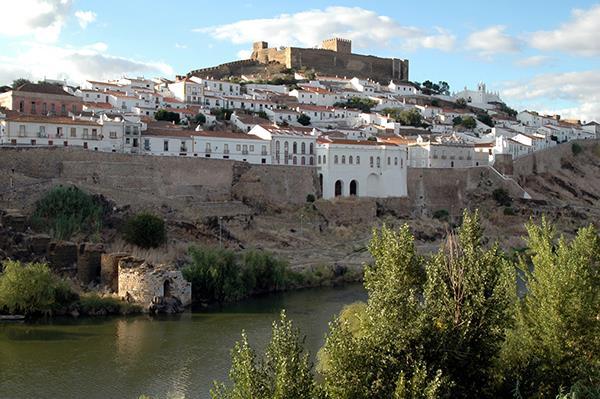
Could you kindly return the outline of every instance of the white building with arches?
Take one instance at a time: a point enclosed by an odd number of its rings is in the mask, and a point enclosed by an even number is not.
[[[257,136],[264,140],[269,140],[270,144],[271,164],[280,165],[314,166],[316,162],[316,142],[318,134],[316,129],[303,127],[281,126],[264,124],[254,126],[247,134]]]
[[[376,197],[407,197],[407,149],[405,145],[398,145],[366,140],[335,139],[323,136],[317,140],[317,169],[323,198],[329,199],[341,196]]]

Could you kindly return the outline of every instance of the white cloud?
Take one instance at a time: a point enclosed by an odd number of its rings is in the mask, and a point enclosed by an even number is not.
[[[352,40],[355,48],[388,47],[410,50],[423,47],[432,48],[448,51],[454,47],[456,37],[444,29],[436,28],[434,32],[428,32],[416,27],[404,26],[387,16],[379,15],[373,11],[357,7],[328,7],[322,10],[317,9],[291,14],[282,14],[273,18],[245,20],[223,25],[194,29],[197,32],[207,33],[216,39],[229,41],[234,44],[245,44],[263,40],[268,41],[271,46],[292,46],[313,47],[318,45],[325,39],[336,36]]]
[[[184,44],[176,43],[175,44],[175,48],[180,49],[187,49],[188,46]]]
[[[589,56],[600,56],[600,4],[594,6],[588,10],[577,9],[572,11],[572,16],[571,20],[563,24],[557,29],[549,31],[539,31],[532,34],[530,38],[530,45],[541,50],[559,50],[578,55]]]
[[[482,30],[471,33],[468,37],[466,43],[467,48],[477,52],[481,57],[488,58],[497,53],[509,53],[519,51],[519,42],[514,38],[504,33],[506,27],[502,25],[495,25]]]
[[[547,64],[553,60],[553,58],[549,56],[541,55],[535,55],[537,56],[532,56],[521,59],[516,61],[515,63],[517,66],[526,67],[538,67]]]
[[[87,79],[106,79],[118,77],[124,74],[139,75],[161,75],[172,76],[175,70],[169,65],[162,62],[146,62],[123,57],[114,56],[106,53],[108,46],[104,43],[96,43],[77,48],[52,45],[36,43],[28,45],[24,51],[13,57],[0,56],[0,83],[7,84],[20,77],[25,77],[35,80],[39,80],[44,78],[66,80],[75,83],[81,83]]]
[[[237,54],[238,59],[243,60],[249,59],[251,57],[252,51],[250,50],[239,50]]]
[[[72,5],[72,0],[11,0],[2,2],[2,21],[0,24],[0,35],[15,37],[22,36],[31,36],[40,41],[45,42],[55,42],[58,38]]]
[[[546,108],[538,110],[545,112],[559,113],[564,117],[586,120],[600,120],[600,70],[590,70],[586,71],[545,74],[539,75],[528,81],[522,81],[508,82],[505,89],[501,91],[501,95],[504,99],[516,102],[525,107],[535,102],[543,104]],[[556,104],[564,104],[568,106],[556,106]]]
[[[88,25],[96,20],[97,14],[91,11],[85,11],[79,10],[75,12],[75,16],[77,19],[79,24],[82,29],[85,29]]]

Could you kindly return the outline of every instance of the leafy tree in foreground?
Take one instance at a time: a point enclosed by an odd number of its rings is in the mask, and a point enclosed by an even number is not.
[[[451,235],[437,255],[426,261],[416,254],[413,237],[406,225],[396,233],[385,227],[374,233],[369,249],[375,262],[365,269],[365,286],[370,297],[364,309],[356,308],[350,319],[338,318],[332,324],[324,347],[320,354],[319,368],[324,376],[324,386],[329,398],[433,398],[446,396],[457,397],[493,397],[494,370],[505,332],[511,320],[511,303],[514,299],[514,275],[512,266],[504,260],[497,244],[487,250],[483,245],[478,213],[464,212],[463,224],[457,235]]]
[[[299,123],[304,126],[308,126],[311,122],[311,118],[308,115],[304,114],[300,114],[297,119],[298,123]]]
[[[237,342],[232,352],[232,365],[229,375],[232,385],[229,387],[222,383],[216,382],[210,396],[214,399],[311,399],[320,396],[317,391],[308,358],[308,354],[304,352],[303,344],[298,331],[287,318],[285,312],[281,312],[279,321],[273,323],[271,340],[263,357],[258,360],[255,352],[249,344],[246,334],[242,332],[242,340]]]
[[[516,389],[524,397],[553,398],[561,390],[575,385],[593,387],[600,387],[600,276],[600,241],[597,230],[591,226],[580,229],[576,237],[570,242],[563,237],[557,238],[555,228],[544,219],[540,225],[527,224],[527,242],[530,253],[530,265],[523,258],[520,265],[528,291],[517,307],[515,327],[509,333],[505,344],[504,359],[507,392]],[[590,394],[572,397],[595,397]]]

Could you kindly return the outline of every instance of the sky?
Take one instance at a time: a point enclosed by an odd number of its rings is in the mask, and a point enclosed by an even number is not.
[[[3,17],[0,21],[0,86],[20,77],[32,79],[67,79],[76,85],[87,79],[114,79],[124,75],[173,77],[191,70],[248,57],[253,41],[266,40],[270,46],[316,47],[324,39],[335,36],[351,39],[355,53],[408,59],[410,63],[410,80],[420,82],[427,80],[449,82],[452,92],[474,87],[482,80],[490,90],[498,91],[505,102],[514,108],[561,114],[565,118],[600,121],[600,2],[581,0],[504,0],[500,2],[465,1],[340,1],[336,2],[309,0],[299,2],[236,0],[226,2],[173,0],[166,2],[134,0],[2,0]]]

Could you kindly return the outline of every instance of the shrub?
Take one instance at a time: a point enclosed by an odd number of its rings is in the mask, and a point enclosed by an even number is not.
[[[503,206],[508,207],[512,204],[512,199],[509,194],[507,190],[503,188],[498,188],[493,191],[492,195],[494,200],[496,201],[499,206]]]
[[[79,304],[81,313],[87,315],[93,316],[116,315],[116,314],[125,315],[139,312],[141,310],[139,306],[122,301],[114,297],[102,297],[97,294],[93,293],[91,294],[83,295],[80,299]]]
[[[304,114],[300,114],[297,119],[298,123],[299,123],[304,126],[308,126],[311,122],[311,118],[308,115]]]
[[[221,303],[239,300],[253,293],[276,291],[286,287],[291,278],[288,272],[286,263],[267,252],[255,250],[247,251],[239,255],[230,250],[210,248],[192,247],[189,249],[190,261],[183,271],[184,278],[192,283],[193,296],[196,301],[207,302],[217,302]]]
[[[53,274],[46,264],[38,263],[31,263],[24,265],[16,261],[8,261],[3,264],[3,272],[0,276],[0,310],[4,309],[10,313],[21,313],[26,315],[37,314],[50,314],[54,311],[77,300],[77,294],[73,292],[66,282]]]
[[[448,220],[449,218],[449,212],[445,209],[441,209],[436,211],[432,214],[433,218],[441,220]]]
[[[315,202],[316,199],[314,194],[308,194],[306,198],[306,202],[308,203],[312,203]]]
[[[41,199],[36,202],[35,210],[32,216],[32,223],[38,228],[46,230],[56,239],[66,240],[70,239],[73,235],[79,232],[90,233],[94,233],[100,230],[104,208],[97,199],[74,186],[69,187],[57,186],[48,191]]]
[[[206,117],[204,114],[200,113],[198,113],[193,119],[192,121],[196,124],[201,124],[201,125],[206,123]]]
[[[571,147],[573,155],[576,156],[583,152],[583,147],[577,143],[573,143]]]
[[[166,230],[164,221],[159,217],[150,213],[144,212],[133,216],[127,220],[123,229],[123,236],[126,241],[142,248],[155,248],[163,244],[166,240]]]
[[[510,207],[505,207],[503,211],[504,215],[511,216],[517,215],[516,214],[516,212],[514,208]]]
[[[164,110],[165,109],[159,109],[155,114],[155,120],[160,121],[168,121],[173,122],[177,124],[179,124],[180,120],[180,116],[178,113]]]

